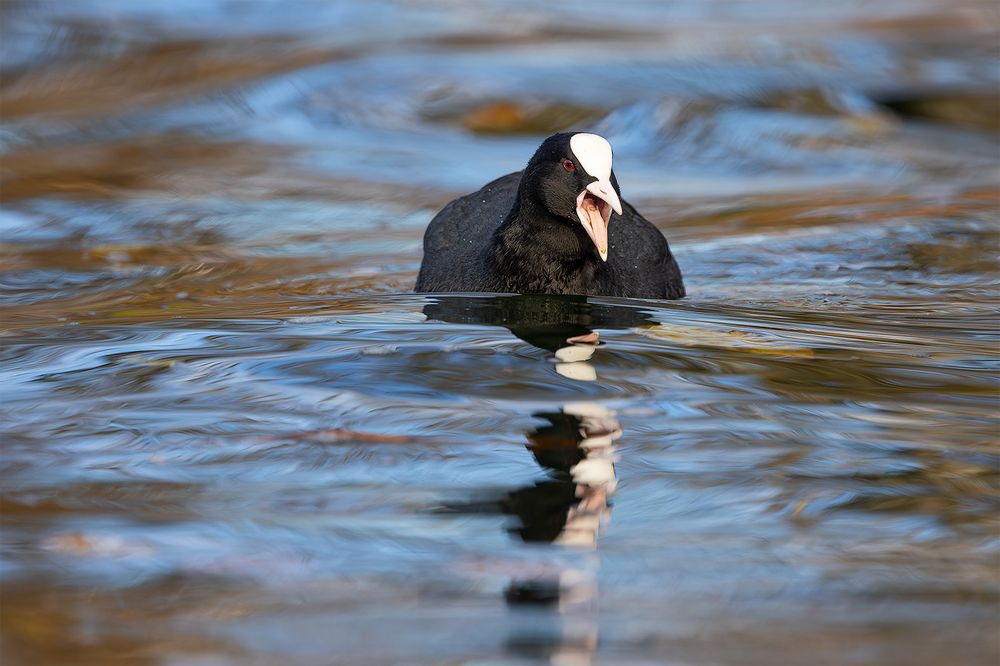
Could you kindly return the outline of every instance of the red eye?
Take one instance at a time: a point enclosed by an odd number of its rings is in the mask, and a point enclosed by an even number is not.
[[[574,164],[571,160],[567,159],[566,159],[562,161],[562,166],[568,171],[572,171],[576,168]]]

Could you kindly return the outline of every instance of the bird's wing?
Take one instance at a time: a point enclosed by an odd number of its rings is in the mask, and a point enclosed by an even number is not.
[[[424,256],[416,287],[417,291],[475,291],[480,289],[476,278],[482,252],[492,239],[494,232],[512,207],[521,175],[519,172],[503,176],[487,184],[477,191],[451,201],[432,219],[425,232],[423,243]],[[440,285],[449,285],[446,290]]]
[[[470,240],[486,242],[511,208],[520,178],[521,171],[503,176],[485,185],[479,190],[456,199],[447,204],[430,222],[425,233],[424,242],[425,261],[427,256],[453,251],[457,247],[467,245]]]

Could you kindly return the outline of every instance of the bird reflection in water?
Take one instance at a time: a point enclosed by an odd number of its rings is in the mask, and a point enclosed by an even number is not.
[[[618,484],[614,466],[615,442],[623,432],[612,411],[594,403],[573,403],[564,406],[560,412],[534,414],[547,422],[527,434],[527,448],[536,460],[549,474],[549,478],[510,492],[501,503],[502,511],[518,519],[510,531],[527,543],[550,543],[579,552],[575,562],[547,574],[515,578],[506,589],[506,601],[513,607],[542,606],[557,609],[558,615],[526,614],[524,625],[516,625],[508,644],[511,651],[536,657],[541,653],[562,664],[587,664],[597,647],[597,543],[599,532],[610,516],[611,506],[609,501]]]
[[[544,422],[526,434],[526,448],[548,475],[545,479],[507,493],[499,501],[470,504],[458,510],[499,511],[515,518],[509,532],[529,544],[553,544],[566,555],[557,566],[515,577],[505,589],[506,601],[515,612],[508,649],[519,656],[547,658],[558,664],[589,664],[597,646],[597,543],[600,530],[610,517],[610,499],[616,490],[615,443],[623,432],[612,411],[595,402],[568,403],[559,410],[533,414]],[[523,341],[553,353],[557,373],[573,380],[596,381],[596,370],[588,362],[598,349],[599,335],[595,328],[629,328],[653,323],[642,310],[589,303],[586,298],[539,296],[469,297],[443,296],[423,309],[427,317],[457,323],[502,325]]]
[[[600,337],[597,329],[626,329],[657,324],[645,311],[636,308],[591,302],[582,296],[524,295],[502,296],[474,296],[438,295],[422,309],[426,318],[452,323],[503,326],[517,337],[535,347],[549,351],[553,354],[556,372],[572,380],[593,381],[597,379],[596,370],[588,363],[598,347]]]
[[[609,510],[608,499],[616,487],[614,464],[614,443],[623,433],[612,412],[594,403],[573,403],[564,406],[561,412],[534,414],[548,422],[527,433],[527,448],[538,463],[549,472],[550,478],[511,492],[503,503],[505,511],[518,517],[520,524],[513,531],[526,542],[547,542],[580,547],[595,547],[599,526]]]

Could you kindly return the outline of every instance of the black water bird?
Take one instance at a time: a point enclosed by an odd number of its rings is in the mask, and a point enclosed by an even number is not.
[[[662,233],[622,198],[612,167],[612,148],[605,138],[590,133],[560,133],[545,139],[522,172],[509,174],[485,185],[481,190],[450,202],[430,223],[424,235],[424,257],[416,285],[417,292],[479,292],[568,294],[673,299],[686,295],[680,270]]]

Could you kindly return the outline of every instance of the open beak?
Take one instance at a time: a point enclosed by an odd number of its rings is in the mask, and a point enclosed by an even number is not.
[[[622,215],[621,204],[618,195],[608,180],[596,180],[588,185],[580,194],[577,199],[577,214],[586,231],[594,243],[603,261],[607,261],[608,253],[608,224],[612,210],[617,214]]]

